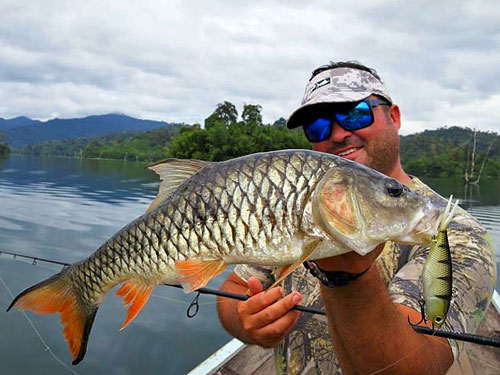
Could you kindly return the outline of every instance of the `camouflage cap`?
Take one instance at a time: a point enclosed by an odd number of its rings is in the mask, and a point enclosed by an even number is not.
[[[312,78],[307,85],[305,91],[301,106],[292,113],[287,122],[287,127],[290,128],[301,126],[301,118],[308,107],[318,104],[348,102],[353,102],[362,100],[373,94],[378,95],[386,99],[392,104],[392,100],[383,83],[368,71],[347,67],[339,67],[323,71]]]

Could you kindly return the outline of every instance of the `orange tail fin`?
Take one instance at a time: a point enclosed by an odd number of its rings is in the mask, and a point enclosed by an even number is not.
[[[83,358],[85,354],[89,335],[97,310],[97,306],[84,306],[73,292],[71,288],[68,268],[59,273],[25,290],[18,295],[12,302],[7,311],[14,307],[20,310],[30,310],[38,314],[46,314],[61,313],[61,322],[64,326],[63,333],[68,344],[70,352],[73,358],[73,365],[78,364]]]

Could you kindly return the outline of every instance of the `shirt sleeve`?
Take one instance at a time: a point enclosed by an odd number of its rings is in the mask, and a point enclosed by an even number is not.
[[[462,212],[454,218],[448,229],[448,236],[452,260],[453,290],[450,309],[442,329],[460,332],[474,333],[477,329],[491,300],[496,280],[496,265],[493,247],[489,236],[476,220],[466,213]],[[423,296],[422,272],[425,261],[429,252],[429,246],[424,247],[415,247],[410,255],[407,263],[399,270],[389,286],[389,291],[393,301],[420,311],[420,306],[419,302]],[[449,339],[455,360],[463,347],[463,342]]]

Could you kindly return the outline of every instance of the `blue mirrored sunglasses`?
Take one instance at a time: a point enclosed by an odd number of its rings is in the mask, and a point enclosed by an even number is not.
[[[355,131],[370,126],[374,121],[374,117],[372,108],[381,105],[391,105],[388,101],[384,99],[367,98],[360,102],[351,104],[345,104],[342,106],[326,106],[321,109],[316,111],[310,115],[303,126],[304,132],[308,140],[313,143],[323,141],[327,139],[331,136],[333,124],[336,122],[343,128],[348,131]]]

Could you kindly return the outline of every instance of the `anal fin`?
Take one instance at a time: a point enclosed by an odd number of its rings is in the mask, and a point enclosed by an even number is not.
[[[122,298],[124,306],[128,308],[126,318],[119,330],[123,330],[138,314],[147,302],[153,290],[155,285],[152,285],[133,279],[126,282],[117,290],[116,295]]]
[[[302,250],[302,255],[295,263],[290,265],[286,265],[282,267],[278,270],[279,277],[269,288],[275,287],[282,281],[291,273],[296,269],[302,265],[302,263],[309,259],[312,255],[317,247],[322,241],[318,239],[307,241]]]
[[[175,263],[177,279],[182,285],[187,293],[203,287],[214,277],[223,271],[228,265],[221,259],[218,260],[211,260],[207,261],[201,260],[177,260]]]

